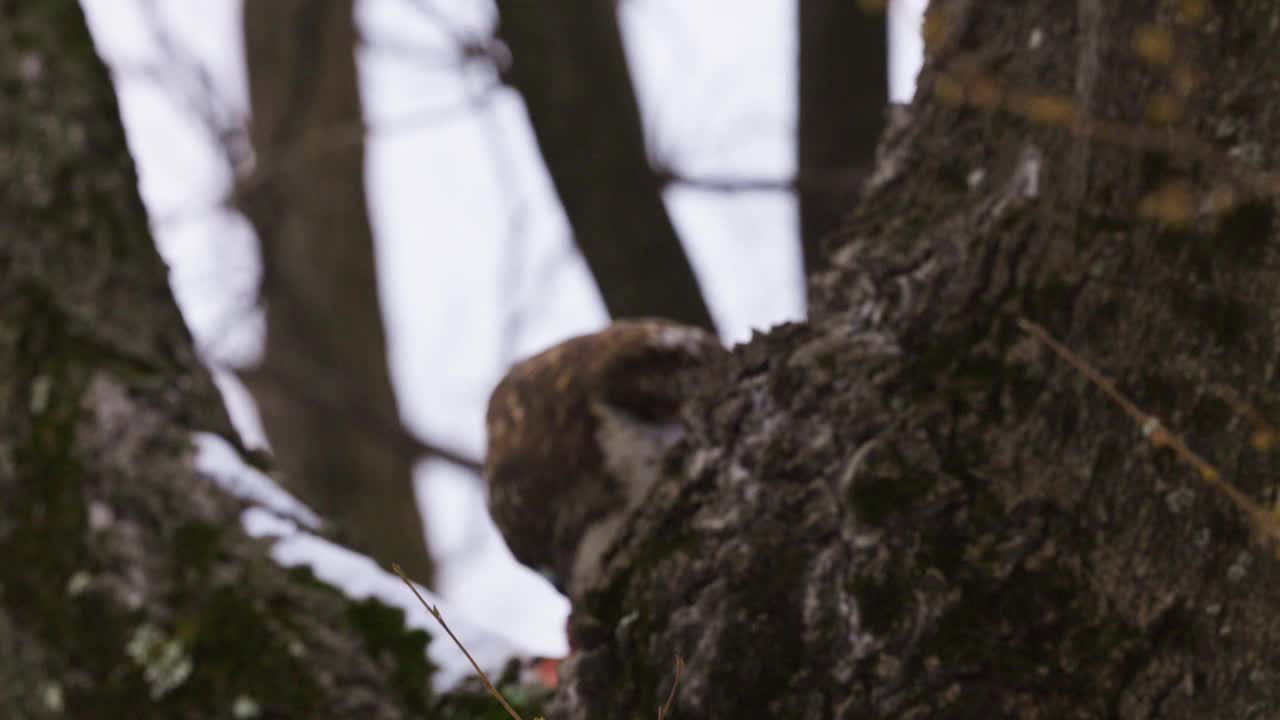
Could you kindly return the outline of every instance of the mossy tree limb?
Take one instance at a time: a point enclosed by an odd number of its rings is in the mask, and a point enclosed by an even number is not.
[[[11,2],[0,2],[0,335],[0,695],[2,717],[230,717],[236,708],[265,717],[431,717],[424,632],[405,630],[399,612],[383,608],[376,613],[301,572],[284,570],[269,559],[264,544],[244,536],[238,523],[241,506],[193,468],[192,431],[234,436],[211,380],[199,361],[167,285],[166,270],[151,240],[109,77],[97,56],[76,1]]]

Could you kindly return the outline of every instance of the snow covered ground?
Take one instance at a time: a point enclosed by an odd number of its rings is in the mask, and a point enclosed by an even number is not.
[[[357,16],[365,42],[358,56],[367,118],[378,130],[369,138],[366,171],[391,369],[405,424],[428,439],[483,457],[483,414],[488,392],[511,362],[566,337],[601,327],[607,318],[544,172],[518,95],[496,87],[491,68],[455,60],[456,37],[489,34],[495,11],[486,0],[360,0]],[[252,228],[223,204],[234,176],[215,131],[244,121],[248,106],[238,0],[82,0],[99,50],[112,68],[131,148],[159,249],[170,266],[172,287],[197,343],[211,364],[239,429],[251,445],[265,443],[252,401],[231,375],[218,369],[250,361],[259,350],[262,326],[253,304],[260,271]],[[622,24],[652,151],[664,163],[689,176],[784,178],[793,170],[794,82],[794,3],[783,0],[634,0],[623,4]],[[439,571],[440,606],[481,664],[496,668],[509,653],[563,654],[566,602],[541,578],[514,562],[485,513],[482,487],[476,478],[442,462],[424,461],[415,477]],[[782,193],[720,194],[676,187],[666,201],[727,341],[804,314],[794,200]],[[411,624],[434,631],[434,623],[399,582],[366,559],[309,535],[283,516],[306,519],[307,512],[213,436],[197,436],[200,466],[229,488],[264,506],[244,514],[247,531],[280,537],[273,553],[282,564],[311,564],[317,575],[358,597],[373,595],[405,609]],[[894,99],[909,100],[920,56],[918,25],[925,0],[896,0],[891,6],[891,86]],[[453,646],[434,641],[430,650],[446,684],[470,672]]]

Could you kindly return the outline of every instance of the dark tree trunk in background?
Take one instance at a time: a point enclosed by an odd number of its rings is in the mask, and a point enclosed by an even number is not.
[[[413,447],[393,441],[401,424],[389,375],[378,295],[373,240],[365,201],[363,125],[355,62],[356,37],[350,0],[249,0],[244,7],[245,40],[253,118],[251,132],[258,164],[243,193],[243,207],[254,224],[262,249],[267,330],[265,355],[260,367],[246,376],[288,487],[383,565],[398,563],[414,578],[431,583],[433,569],[415,499],[412,472],[416,457]]]
[[[499,0],[500,34],[514,58],[507,80],[521,93],[543,157],[579,247],[600,290],[606,308],[612,317],[661,317],[714,330],[714,324],[696,278],[663,203],[661,183],[649,163],[639,111],[621,39],[614,3],[591,0],[555,0],[551,1]]]
[[[613,554],[608,576],[575,611],[579,647],[549,718],[651,718],[670,685],[673,655],[687,660],[672,718],[1269,718],[1280,708],[1280,559],[1249,517],[1191,466],[1151,443],[1114,401],[1020,326],[1020,317],[1042,324],[1215,463],[1244,496],[1266,507],[1278,499],[1280,455],[1250,445],[1253,423],[1217,387],[1228,386],[1271,419],[1280,414],[1276,360],[1280,309],[1280,238],[1275,220],[1280,116],[1273,98],[1280,81],[1278,9],[1273,2],[1189,3],[1034,0],[1021,3],[936,0],[924,27],[930,52],[911,120],[888,137],[874,187],[836,239],[831,268],[811,280],[811,322],[777,329],[736,350],[723,386],[706,391],[693,415],[679,475],[659,484]]]
[[[825,267],[826,254],[819,242],[837,230],[843,217],[852,209],[864,178],[869,175],[888,109],[887,29],[884,8],[863,9],[876,3],[851,0],[798,0],[799,33],[797,162],[801,240],[806,278]]]
[[[194,469],[190,433],[200,430],[233,435],[214,386],[199,361],[166,283],[167,271],[152,242],[109,78],[96,55],[77,3],[72,0],[0,0],[0,315],[0,718],[232,718],[233,706],[258,708],[261,717],[401,718],[428,705],[424,633],[399,630],[398,612],[372,602],[355,602],[304,575],[279,568],[239,527],[240,506]]]

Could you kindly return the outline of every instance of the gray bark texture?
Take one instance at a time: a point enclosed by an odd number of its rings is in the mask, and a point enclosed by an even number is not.
[[[810,282],[811,322],[778,328],[739,348],[689,414],[692,434],[609,559],[609,572],[574,612],[578,651],[548,714],[558,720],[652,717],[671,685],[674,655],[687,660],[670,718],[1275,718],[1280,706],[1280,562],[1253,522],[1197,471],[1151,441],[1101,389],[1020,327],[1019,317],[1041,324],[1214,463],[1244,496],[1266,507],[1276,501],[1280,457],[1249,440],[1257,428],[1219,386],[1229,387],[1265,417],[1276,417],[1280,271],[1275,205],[1280,83],[1280,10],[1273,2],[983,2],[936,0],[925,25],[929,57],[910,119],[888,132],[868,195],[837,238],[830,268]]]
[[[416,501],[413,472],[419,448],[403,441],[397,405],[390,379],[377,285],[374,243],[365,201],[363,117],[355,61],[356,39],[352,0],[250,0],[244,4],[245,43],[253,117],[250,132],[256,155],[256,169],[240,188],[241,204],[253,223],[261,245],[264,270],[262,293],[266,314],[266,345],[261,365],[243,375],[256,400],[286,486],[385,567],[397,562],[414,578],[430,585],[434,571]]]
[[[75,0],[0,0],[0,718],[226,718],[253,710],[262,718],[377,718],[434,717],[423,631],[405,631],[400,611],[372,601],[353,601],[301,571],[283,570],[267,556],[265,544],[246,537],[239,528],[241,506],[193,468],[192,430],[234,436],[208,374],[200,364],[167,285],[166,270],[150,237],[110,80],[97,56]]]

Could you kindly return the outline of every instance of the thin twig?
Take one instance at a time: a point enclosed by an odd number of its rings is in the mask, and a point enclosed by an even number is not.
[[[466,657],[481,679],[488,692],[496,698],[514,720],[523,720],[522,716],[512,707],[492,683],[488,677],[461,642],[448,626],[438,608],[428,604],[398,564],[392,563],[392,569],[408,587],[425,609],[431,614]]]
[[[673,683],[667,699],[663,705],[659,710],[657,716],[658,720],[665,720],[672,704],[680,681],[684,666],[684,662],[681,656],[676,655]]]
[[[1156,447],[1168,447],[1181,459],[1195,468],[1206,483],[1222,492],[1243,512],[1247,515],[1261,533],[1280,543],[1280,523],[1272,514],[1241,492],[1223,477],[1219,470],[1188,447],[1182,439],[1165,428],[1160,419],[1143,411],[1117,389],[1114,383],[1091,366],[1086,361],[1055,339],[1041,326],[1023,317],[1016,319],[1019,328],[1038,339],[1097,386],[1129,415],[1141,429],[1144,436]]]
[[[351,429],[396,452],[415,457],[420,455],[441,460],[473,473],[472,477],[478,477],[483,470],[483,462],[462,452],[437,443],[424,440],[405,427],[398,418],[390,418],[370,407],[366,401],[335,376],[332,382],[325,383],[323,392],[311,383],[300,381],[295,375],[262,365],[252,368],[240,368],[219,363],[209,363],[213,367],[231,371],[246,385],[265,384],[294,400],[309,406],[315,411],[345,423]]]

